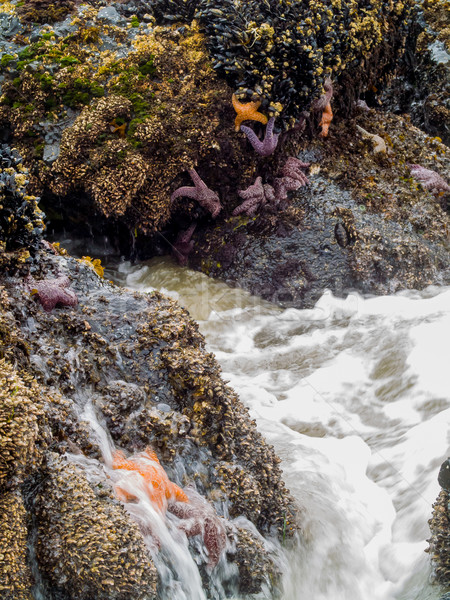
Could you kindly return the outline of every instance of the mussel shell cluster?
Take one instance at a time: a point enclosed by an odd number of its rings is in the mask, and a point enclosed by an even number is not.
[[[43,232],[44,225],[42,220],[43,214],[37,207],[38,199],[33,196],[28,196],[25,191],[28,182],[26,178],[26,171],[22,166],[22,160],[18,153],[7,145],[0,145],[0,238],[1,250],[9,252],[24,248],[28,249],[32,254],[37,248]]]
[[[324,78],[330,77],[334,80],[344,71],[365,71],[369,60],[377,67],[378,56],[380,75],[388,61],[385,54],[394,56],[406,38],[407,20],[412,8],[411,0],[386,2],[380,0],[269,0],[155,0],[150,7],[157,22],[189,21],[194,16],[200,22],[205,33],[215,69],[233,86],[240,100],[262,99],[262,109],[275,116],[281,113],[283,128],[291,127],[304,111],[311,108],[312,101],[322,95]]]

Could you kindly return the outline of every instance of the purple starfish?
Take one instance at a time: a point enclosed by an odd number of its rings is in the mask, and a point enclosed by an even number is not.
[[[285,177],[275,179],[274,184],[275,196],[277,204],[287,199],[287,191],[294,191],[300,188],[303,184],[297,179],[291,177],[283,176]]]
[[[421,183],[423,187],[429,190],[433,193],[446,192],[450,192],[450,187],[440,175],[434,171],[423,167],[417,164],[408,164],[407,166],[410,168],[412,176],[416,179]]]
[[[194,232],[197,224],[193,223],[188,229],[179,233],[175,242],[173,245],[173,251],[172,253],[179,264],[183,266],[187,265],[188,260],[188,256],[194,247],[194,243],[191,239]]]
[[[222,519],[218,517],[211,505],[191,487],[187,486],[184,490],[189,499],[189,503],[181,502],[177,502],[169,505],[168,511],[177,516],[181,521],[177,526],[184,531],[188,537],[196,535],[201,535],[209,556],[208,565],[211,568],[217,565],[221,555],[227,544],[226,530]]]
[[[323,86],[325,91],[326,92],[313,102],[312,106],[312,110],[317,111],[323,111],[330,102],[333,95],[334,91],[331,79],[327,77],[324,82]]]
[[[70,284],[69,278],[65,276],[62,276],[54,279],[48,279],[37,281],[30,277],[26,283],[29,290],[37,296],[42,306],[46,312],[51,312],[57,304],[64,306],[75,306],[79,303],[76,294],[72,290],[67,289]]]
[[[308,179],[304,173],[299,169],[304,168],[308,168],[310,165],[310,163],[306,163],[294,157],[289,157],[286,162],[282,169],[282,175],[285,177],[289,177],[295,179],[301,183],[302,185],[306,185],[310,183]]]
[[[271,117],[268,122],[266,128],[264,140],[261,142],[252,129],[241,124],[241,130],[246,134],[249,141],[258,154],[265,157],[273,153],[278,143],[279,134],[274,134],[273,129],[275,121],[275,117]]]
[[[210,212],[213,218],[217,217],[222,208],[219,197],[216,193],[209,189],[194,169],[192,167],[189,172],[195,187],[191,187],[183,186],[174,191],[171,197],[171,204],[176,198],[184,196],[194,199],[204,208]]]
[[[239,196],[245,201],[241,205],[234,209],[233,216],[236,216],[242,213],[246,214],[248,216],[253,216],[257,211],[265,202],[265,195],[261,177],[257,177],[254,184],[249,186],[246,190],[238,191]]]
[[[262,184],[262,178],[258,177],[253,185],[249,186],[246,190],[237,192],[245,201],[235,209],[232,214],[236,216],[243,213],[248,216],[254,216],[259,209],[269,204],[276,205],[276,199],[273,187],[268,184]]]

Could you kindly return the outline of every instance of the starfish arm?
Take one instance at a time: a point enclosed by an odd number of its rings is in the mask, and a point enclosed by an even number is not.
[[[169,489],[170,493],[170,497],[175,499],[176,501],[185,503],[189,502],[189,500],[187,496],[183,490],[177,485],[171,482],[170,483],[170,487]]]
[[[233,216],[237,216],[240,214],[244,213],[248,216],[252,216],[254,214],[261,203],[261,200],[253,196],[244,201],[242,204],[235,208],[233,212]]]
[[[246,190],[238,191],[239,196],[240,196],[245,200],[251,197],[256,196],[261,196],[261,200],[264,193],[264,188],[262,184],[262,177],[258,176],[256,179],[254,184],[249,186]]]
[[[189,174],[194,184],[197,189],[208,189],[207,186],[198,174],[194,168],[193,168],[189,170]]]
[[[250,128],[246,126],[242,125],[240,128],[245,134],[255,151],[260,155],[263,149],[263,144],[256,135],[254,131]]]
[[[181,197],[188,197],[197,200],[198,191],[196,187],[193,187],[183,186],[174,191],[171,196],[171,203],[173,203],[176,198]]]
[[[259,112],[254,112],[253,114],[252,112],[251,120],[257,121],[265,125],[268,123],[268,118],[263,114]]]
[[[273,117],[271,117],[268,121],[266,129],[265,136],[267,138],[271,138],[273,135],[273,130],[275,122],[275,118]]]

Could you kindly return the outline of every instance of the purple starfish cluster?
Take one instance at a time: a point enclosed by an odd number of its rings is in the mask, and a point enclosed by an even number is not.
[[[417,164],[407,164],[411,171],[412,176],[421,183],[423,187],[437,194],[441,192],[450,192],[450,187],[440,175],[434,171],[423,167]]]
[[[244,214],[247,216],[254,216],[258,211],[267,206],[277,208],[287,200],[289,191],[294,191],[305,185],[309,184],[309,180],[301,169],[308,168],[310,164],[293,157],[288,158],[281,171],[281,177],[275,178],[273,188],[271,185],[262,183],[262,178],[258,177],[255,182],[245,190],[238,192],[239,196],[245,201],[233,211],[233,216]]]
[[[36,295],[45,311],[50,313],[57,305],[74,307],[78,304],[77,296],[73,290],[68,289],[70,282],[69,278],[65,276],[52,279],[45,279],[40,281],[36,281],[30,277],[27,280],[26,284],[30,292]]]

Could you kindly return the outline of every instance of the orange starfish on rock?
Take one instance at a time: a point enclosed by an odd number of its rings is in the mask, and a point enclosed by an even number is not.
[[[188,497],[179,486],[170,481],[163,467],[161,466],[156,454],[151,448],[146,448],[143,452],[126,459],[122,451],[116,451],[113,455],[113,469],[121,469],[138,473],[144,479],[146,492],[153,506],[162,513],[165,513],[169,501],[188,502]],[[115,487],[118,498],[125,503],[137,498],[134,495],[117,484]]]
[[[257,121],[265,125],[268,123],[268,118],[264,115],[257,111],[262,101],[254,101],[246,103],[240,103],[237,99],[234,93],[232,96],[232,103],[237,115],[235,119],[235,131],[239,131],[242,122],[248,120]]]
[[[333,118],[333,115],[330,102],[328,102],[328,103],[323,111],[321,120],[319,124],[322,128],[322,130],[320,134],[321,137],[327,137],[328,133],[329,126]]]

